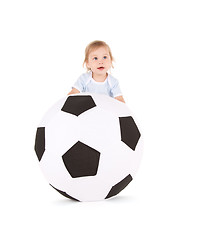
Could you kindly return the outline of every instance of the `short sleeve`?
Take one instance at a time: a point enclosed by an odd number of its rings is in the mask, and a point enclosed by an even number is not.
[[[111,84],[112,84],[111,91],[112,95],[114,98],[118,96],[121,96],[122,94],[119,83],[117,79],[113,78],[112,80],[113,80]]]
[[[83,92],[85,87],[85,79],[83,75],[81,75],[77,80],[72,87],[73,88],[75,88],[81,92]]]

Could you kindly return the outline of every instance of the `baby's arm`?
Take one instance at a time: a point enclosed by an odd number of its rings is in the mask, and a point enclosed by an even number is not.
[[[69,95],[79,93],[81,92],[75,88],[71,88],[73,89],[67,94]]]
[[[115,97],[115,99],[120,101],[124,103],[125,103],[125,101],[122,95],[120,96]]]

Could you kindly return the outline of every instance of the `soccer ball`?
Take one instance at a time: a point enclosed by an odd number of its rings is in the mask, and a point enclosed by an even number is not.
[[[80,93],[64,97],[60,100],[46,113],[37,129],[35,141],[35,150],[41,168],[50,185],[60,193],[66,197],[79,201],[94,201],[107,199],[116,195],[128,185],[132,180],[136,173],[140,163],[142,150],[142,140],[140,132],[131,113],[126,104],[105,95],[86,93]]]

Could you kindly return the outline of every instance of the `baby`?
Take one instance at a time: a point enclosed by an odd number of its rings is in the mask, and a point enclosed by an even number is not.
[[[125,102],[120,89],[118,80],[113,77],[108,71],[112,66],[113,57],[109,46],[105,42],[101,41],[93,41],[86,47],[85,52],[85,59],[83,65],[86,65],[88,72],[81,75],[77,80],[73,86],[71,91],[67,95],[83,92],[89,92],[94,93],[105,94],[118,100],[125,103]]]

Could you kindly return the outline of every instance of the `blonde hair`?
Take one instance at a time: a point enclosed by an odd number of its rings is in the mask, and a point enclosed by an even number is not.
[[[108,49],[110,57],[112,62],[114,61],[110,47],[103,41],[97,40],[94,41],[88,44],[86,48],[85,49],[85,58],[83,64],[83,68],[85,64],[88,72],[89,70],[90,72],[90,68],[88,68],[86,63],[87,63],[89,56],[89,55],[92,51],[96,50],[101,47],[104,47]],[[112,67],[113,69],[113,64]]]

